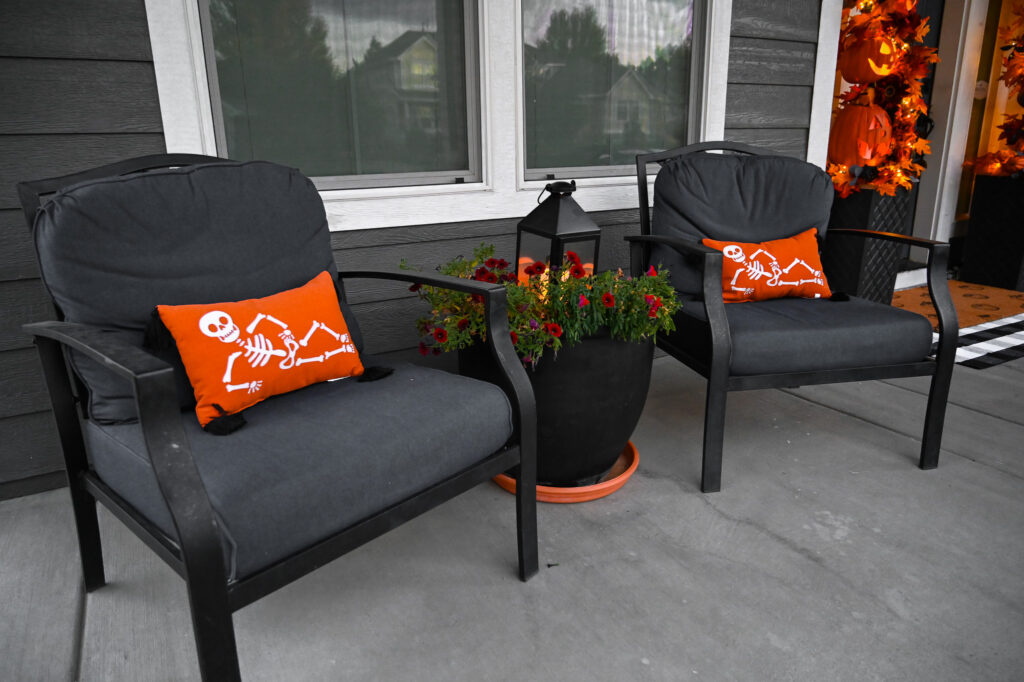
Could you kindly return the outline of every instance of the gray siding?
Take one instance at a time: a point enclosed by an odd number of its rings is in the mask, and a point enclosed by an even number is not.
[[[725,128],[725,138],[769,148],[783,154],[805,159],[815,65],[820,8],[820,0],[792,0],[782,3],[771,0],[733,0]]]
[[[0,497],[30,492],[59,483],[62,466],[54,426],[34,349],[19,327],[26,322],[52,318],[53,312],[38,276],[34,253],[14,187],[18,181],[64,174],[135,155],[163,152],[164,145],[143,0],[92,0],[88,2],[38,2],[34,0],[5,0],[0,28],[0,89],[4,100],[0,112],[0,256],[0,444]]]

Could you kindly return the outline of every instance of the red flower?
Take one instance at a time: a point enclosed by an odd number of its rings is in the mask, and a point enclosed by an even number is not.
[[[581,265],[581,260],[577,253],[573,251],[569,250],[570,251],[566,251],[565,255],[568,261],[576,265]]]
[[[543,274],[546,269],[545,263],[541,262],[534,263],[535,275],[539,275]]]
[[[561,336],[563,332],[562,328],[556,323],[546,323],[545,326],[545,330],[552,336],[557,338]]]
[[[590,304],[590,301],[582,294],[580,294],[578,305],[581,308],[586,306]]]
[[[499,269],[504,269],[508,268],[509,264],[505,259],[498,259],[496,265],[492,267]]]
[[[528,276],[532,276],[537,274],[534,263],[527,266],[523,269],[523,273]]]
[[[653,265],[651,265],[646,273],[647,276],[652,276],[652,277],[657,275],[657,273]]]
[[[658,314],[658,308],[654,307],[649,308],[648,317],[651,318],[656,318]]]
[[[586,276],[586,270],[578,263],[576,263],[571,266],[570,273],[574,278],[578,279],[582,278]]]
[[[422,286],[422,284],[418,283],[414,283],[409,287],[409,291],[412,292],[417,292]]]
[[[476,268],[474,275],[474,279],[481,281],[485,280],[486,275],[490,274],[487,268],[483,267]]]
[[[463,330],[467,328],[469,324],[469,322],[468,318],[463,318],[458,321],[457,325],[459,330]]]
[[[448,334],[445,328],[436,328],[433,332],[433,337],[440,343],[446,342],[448,338]]]
[[[610,293],[605,293],[602,297],[603,304],[607,308],[611,308],[615,306],[615,297]]]
[[[510,333],[510,337],[512,341],[513,345],[514,344],[518,343],[518,336],[516,332],[515,331],[511,331]]]
[[[493,257],[489,258],[485,261],[485,266],[488,268],[494,268],[498,267],[499,261]]]
[[[423,356],[427,356],[430,351],[426,344],[421,341],[418,346],[418,352]]]
[[[488,271],[482,279],[488,283],[498,283],[498,278],[496,274],[492,272]]]

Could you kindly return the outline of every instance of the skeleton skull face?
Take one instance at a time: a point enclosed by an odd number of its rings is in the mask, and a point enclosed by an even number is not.
[[[226,313],[214,310],[205,314],[200,318],[199,325],[200,331],[204,334],[210,337],[216,338],[225,343],[231,343],[237,340],[240,335],[240,329],[233,321],[231,317]]]
[[[728,258],[738,263],[743,261],[745,259],[745,255],[741,247],[734,245],[726,245],[723,250],[723,254]]]

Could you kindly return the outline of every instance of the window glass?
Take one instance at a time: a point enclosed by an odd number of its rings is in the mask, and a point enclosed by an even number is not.
[[[206,49],[220,153],[239,160],[267,159],[297,167],[324,187],[376,186],[469,181],[479,178],[475,4],[464,0],[208,0],[204,14]]]
[[[622,166],[634,163],[636,154],[684,145],[687,138],[693,27],[693,0],[522,0],[525,130],[527,178],[536,179],[581,174],[600,175],[622,172]]]

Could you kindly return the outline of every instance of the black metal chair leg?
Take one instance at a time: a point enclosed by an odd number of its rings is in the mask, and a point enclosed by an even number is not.
[[[721,487],[722,458],[727,391],[724,385],[724,381],[716,381],[713,375],[708,382],[705,412],[701,488],[703,493],[719,492]]]
[[[223,585],[213,584],[210,578],[189,581],[189,595],[193,625],[201,677],[204,682],[241,682],[236,643],[231,611],[228,606],[227,594]]]
[[[938,464],[945,414],[951,381],[951,368],[945,371],[940,366],[932,378],[927,404],[919,467],[922,471],[936,468]]]
[[[520,580],[524,582],[528,580],[538,572],[539,568],[537,529],[536,494],[536,473],[535,466],[521,466],[516,490],[517,532],[519,569]]]
[[[77,534],[85,588],[86,592],[91,592],[106,585],[103,562],[102,549],[95,498],[79,488],[76,482],[70,482],[69,488]]]

